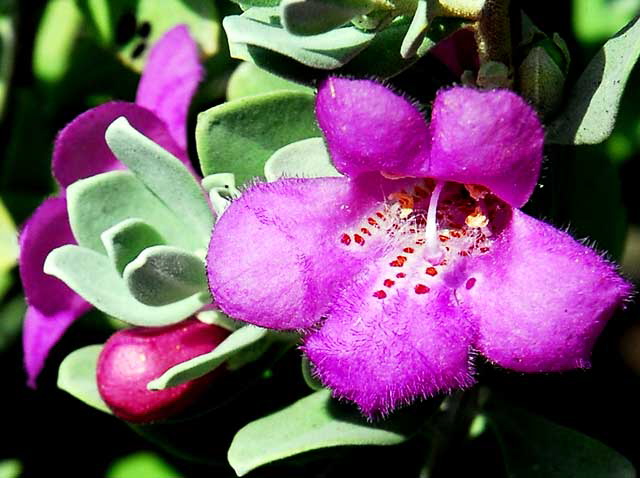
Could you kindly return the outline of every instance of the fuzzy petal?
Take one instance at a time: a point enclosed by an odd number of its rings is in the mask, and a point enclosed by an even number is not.
[[[428,156],[428,128],[420,111],[408,101],[380,84],[370,80],[353,80],[342,78],[331,77],[320,85],[316,101],[316,114],[319,125],[324,134],[330,154],[336,168],[341,172],[349,176],[354,177],[364,172],[375,171],[403,175],[408,170],[416,170],[416,164],[422,164]]]
[[[118,161],[108,147],[104,138],[107,127],[116,119],[121,116],[126,117],[132,126],[174,155],[186,164],[190,164],[185,150],[176,143],[164,123],[153,113],[147,109],[133,103],[117,101],[104,104],[90,110],[78,116],[61,131],[56,139],[53,156],[53,174],[64,188],[78,180],[104,172],[117,169],[124,169],[124,165]]]
[[[482,91],[469,88],[456,87],[439,92],[434,104],[430,128],[432,134],[431,159],[427,167],[415,172],[415,176],[424,176],[470,184],[479,184],[487,187],[503,200],[515,207],[521,207],[531,195],[538,179],[542,160],[543,140],[543,129],[533,109],[514,93],[507,90]]]
[[[200,65],[198,47],[190,35],[186,25],[179,25],[165,33],[153,47],[148,57],[137,91],[136,103],[154,112],[166,125],[177,144],[185,151],[187,146],[186,129],[187,115],[192,98],[203,76],[203,69]]]
[[[282,329],[307,328],[319,320],[341,283],[355,275],[377,250],[373,245],[358,249],[354,252],[341,246],[339,240],[344,229],[359,221],[384,198],[376,182],[366,181],[368,189],[361,189],[345,178],[317,178],[313,179],[283,179],[272,183],[256,184],[230,205],[214,228],[207,259],[210,290],[220,308],[234,318],[269,328]]]
[[[370,275],[363,275],[363,283],[354,284],[350,294],[345,293],[338,303],[338,309],[332,310],[320,329],[307,337],[303,349],[315,367],[318,376],[336,395],[356,402],[364,413],[369,416],[379,413],[385,414],[399,405],[407,403],[418,397],[428,397],[440,392],[471,385],[474,381],[469,353],[474,334],[465,309],[458,307],[450,292],[443,289],[419,296],[411,290],[397,290],[382,301],[362,292],[372,287],[368,284]]]
[[[472,289],[458,292],[458,298],[478,315],[479,327],[479,339],[477,347],[487,358],[506,368],[524,372],[538,372],[559,371],[589,366],[589,360],[593,344],[613,312],[631,294],[631,285],[618,275],[613,265],[601,258],[597,253],[577,242],[567,234],[515,210],[511,224],[494,245],[490,253],[481,257],[470,268],[476,281]]]
[[[50,251],[65,244],[75,243],[69,224],[66,208],[66,200],[62,198],[52,198],[45,201],[34,213],[25,225],[20,236],[20,274],[29,306],[24,326],[24,348],[25,360],[30,386],[35,386],[35,381],[42,368],[47,354],[73,320],[89,309],[90,305],[58,279],[43,273],[43,264]]]

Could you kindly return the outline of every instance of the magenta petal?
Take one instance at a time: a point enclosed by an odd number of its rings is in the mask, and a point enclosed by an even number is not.
[[[69,224],[66,208],[66,200],[62,198],[52,198],[46,200],[27,221],[20,235],[20,260],[19,264],[20,274],[29,308],[24,326],[24,344],[25,362],[29,378],[29,384],[33,386],[49,351],[72,321],[89,309],[90,305],[58,279],[43,273],[43,264],[50,251],[65,244],[75,243]]]
[[[329,77],[319,88],[316,101],[316,114],[319,125],[324,134],[331,157],[337,169],[341,172],[352,177],[364,172],[377,171],[401,175],[408,171],[413,171],[428,158],[428,128],[420,112],[410,102],[378,83],[368,80],[352,80],[343,78]]]
[[[479,325],[478,349],[489,359],[506,368],[524,372],[558,371],[588,366],[593,344],[613,312],[631,294],[631,285],[617,274],[615,268],[592,250],[582,245],[567,234],[514,209],[512,223],[493,246],[492,251],[473,265],[475,282],[472,289],[458,292],[459,299],[478,315]]]
[[[306,328],[318,321],[342,283],[355,275],[369,258],[366,253],[355,254],[342,247],[339,241],[343,229],[358,221],[381,199],[374,192],[358,191],[347,178],[319,178],[315,179],[283,179],[272,183],[256,184],[230,205],[214,228],[207,259],[209,284],[213,297],[222,310],[234,318],[269,328],[282,329]],[[373,188],[379,195],[380,189]]]
[[[482,91],[469,88],[458,87],[442,91],[438,94],[433,107],[431,130],[432,135],[431,158],[427,168],[422,169],[417,175],[469,184],[479,184],[488,188],[503,200],[515,207],[520,207],[528,200],[538,179],[542,160],[543,138],[542,126],[533,109],[514,93],[507,90]]]
[[[124,165],[118,161],[108,147],[104,138],[107,127],[116,119],[121,116],[126,117],[133,127],[173,154],[186,164],[190,164],[185,150],[176,143],[164,123],[153,113],[147,109],[130,102],[110,102],[87,111],[76,118],[63,129],[56,138],[53,156],[53,174],[64,188],[78,180],[104,172],[119,169],[124,169]]]
[[[451,293],[444,290],[433,290],[423,295],[416,295],[412,290],[392,290],[384,300],[380,300],[367,293],[368,284],[358,283],[354,289],[345,294],[319,330],[308,336],[303,347],[306,354],[314,365],[321,381],[333,390],[336,396],[354,400],[366,415],[385,414],[400,404],[407,403],[418,397],[428,397],[440,392],[471,385],[474,381],[469,353],[474,334],[465,310],[457,305]]]
[[[136,103],[154,112],[160,119],[164,121],[174,139],[182,149],[186,149],[186,125],[189,106],[197,87],[203,76],[203,70],[200,64],[197,43],[191,38],[187,25],[179,25],[165,33],[154,46],[149,54],[137,91]]]

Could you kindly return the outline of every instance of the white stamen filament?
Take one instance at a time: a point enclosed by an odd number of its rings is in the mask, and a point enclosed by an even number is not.
[[[445,184],[445,181],[436,181],[434,189],[431,195],[427,215],[427,221],[425,231],[425,247],[424,252],[426,260],[436,259],[440,252],[440,245],[437,233],[437,208],[440,194]]]

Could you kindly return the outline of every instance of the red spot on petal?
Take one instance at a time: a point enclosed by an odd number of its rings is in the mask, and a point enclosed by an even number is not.
[[[414,289],[416,294],[425,294],[429,292],[430,290],[430,288],[423,284],[417,284]]]
[[[460,233],[456,231],[450,231],[451,236],[457,238],[461,237],[460,236]]]
[[[349,235],[347,234],[343,234],[340,240],[342,244],[348,245],[351,243],[351,239]]]
[[[403,249],[403,252],[408,253],[413,253],[414,251],[414,249],[410,247],[407,247]]]
[[[436,276],[438,272],[437,271],[435,267],[428,267],[425,272],[427,274],[431,276]]]
[[[387,287],[392,287],[395,283],[396,282],[390,279],[385,279],[383,284]]]
[[[386,297],[387,296],[386,292],[382,290],[379,290],[375,292],[374,291],[373,296],[379,299],[382,299]]]
[[[397,260],[395,260],[391,262],[388,264],[392,267],[402,267],[404,262],[401,262]]]
[[[386,217],[380,212],[376,212],[376,216],[380,218],[380,219],[384,219]]]
[[[467,251],[460,251],[458,254],[461,256],[465,257],[469,255]]]
[[[418,239],[417,241],[416,239],[416,243],[417,245],[421,245],[425,244],[425,239]]]
[[[475,283],[476,283],[476,279],[475,278],[471,278],[466,281],[466,285],[465,286],[467,290],[468,290],[474,287]]]
[[[403,264],[407,261],[407,257],[405,256],[403,256],[399,255],[398,257],[397,255],[397,260]]]
[[[358,234],[354,234],[354,239],[356,243],[362,246],[365,242],[364,238]]]
[[[397,273],[396,276],[398,278],[402,278],[406,277],[406,274],[401,272],[402,273]]]
[[[363,234],[371,236],[371,232],[366,228],[361,228],[361,231]]]
[[[481,253],[485,253],[489,251],[489,248],[487,247],[482,247],[479,249]]]
[[[370,225],[374,225],[375,226],[379,224],[377,222],[374,218],[370,217],[367,220],[367,221]]]
[[[445,242],[449,240],[450,238],[447,236],[443,235],[439,235],[439,239],[441,242]]]

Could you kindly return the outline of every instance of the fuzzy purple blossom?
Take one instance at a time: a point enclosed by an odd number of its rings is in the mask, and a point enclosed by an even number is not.
[[[282,179],[272,183],[254,185],[228,208],[215,227],[208,254],[210,290],[221,309],[235,318],[268,328],[303,330],[303,350],[312,363],[318,378],[338,396],[356,402],[365,415],[386,414],[399,404],[474,384],[474,356],[480,354],[499,366],[522,372],[545,372],[587,367],[593,343],[614,311],[631,293],[631,285],[619,276],[612,264],[565,233],[520,211],[536,186],[542,161],[543,129],[535,113],[518,95],[506,90],[483,91],[458,87],[440,91],[434,103],[430,124],[426,123],[417,107],[374,81],[329,78],[318,89],[316,114],[334,165],[346,178]]]
[[[23,330],[24,360],[30,386],[34,387],[47,355],[73,321],[89,309],[90,305],[58,279],[43,273],[43,264],[50,251],[63,245],[76,243],[70,226],[66,207],[65,188],[77,180],[124,167],[108,148],[105,139],[105,130],[117,118],[123,116],[138,130],[191,167],[186,150],[186,119],[190,102],[203,73],[199,58],[198,48],[185,25],[180,25],[167,32],[154,46],[149,55],[137,92],[136,103],[115,101],[104,104],[81,114],[60,132],[55,142],[52,163],[53,174],[63,191],[59,196],[45,200],[26,222],[20,235],[20,273],[28,305]]]

